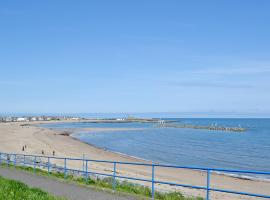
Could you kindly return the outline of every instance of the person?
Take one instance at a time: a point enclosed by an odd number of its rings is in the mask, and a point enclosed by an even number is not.
[[[44,155],[44,150],[42,150],[42,155]]]
[[[24,145],[22,148],[22,151],[24,151]]]
[[[55,156],[55,151],[53,149],[53,156]]]

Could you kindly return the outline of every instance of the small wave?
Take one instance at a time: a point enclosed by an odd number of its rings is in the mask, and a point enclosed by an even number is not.
[[[218,172],[213,172],[213,173],[227,176],[236,178],[241,179],[247,180],[258,181],[265,181],[270,182],[270,175],[269,177],[263,176],[260,177],[255,175],[254,176],[250,175],[246,175],[234,173]]]

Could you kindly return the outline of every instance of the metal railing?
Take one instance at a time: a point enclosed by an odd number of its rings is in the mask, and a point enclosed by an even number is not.
[[[124,179],[136,181],[140,181],[147,182],[151,184],[152,199],[156,198],[155,197],[155,184],[160,184],[183,187],[195,189],[206,190],[206,200],[210,200],[210,191],[225,193],[255,197],[270,199],[270,196],[265,194],[257,194],[246,192],[228,190],[211,187],[211,173],[215,172],[222,173],[236,173],[247,174],[266,175],[270,176],[270,172],[257,171],[245,170],[236,170],[213,168],[194,167],[184,166],[171,165],[157,164],[153,164],[130,162],[109,161],[105,160],[97,160],[81,158],[73,158],[50,156],[32,155],[20,154],[8,153],[4,153],[0,152],[0,165],[3,163],[9,164],[13,164],[15,166],[28,166],[33,167],[34,172],[36,172],[36,168],[43,168],[43,170],[47,170],[48,173],[50,173],[52,169],[63,172],[66,179],[68,172],[76,172],[81,174],[85,179],[89,179],[89,175],[99,175],[103,176],[112,177],[112,186],[114,190],[116,186],[116,178],[120,179]],[[156,180],[155,173],[155,169],[158,167],[180,169],[188,169],[200,171],[203,171],[207,173],[205,186],[199,186],[184,184],[179,184],[179,183]],[[123,176],[117,175],[117,166],[121,165],[146,166],[151,167],[151,179],[146,179],[127,176]],[[112,169],[112,174],[103,173],[92,171],[88,171],[90,163],[105,163],[113,165]],[[81,161],[83,166],[81,170],[76,169],[68,168],[67,161]],[[64,162],[64,166],[62,167],[52,163],[51,161],[52,159],[61,160]],[[45,162],[41,162],[37,159],[43,159],[41,158],[48,160]]]

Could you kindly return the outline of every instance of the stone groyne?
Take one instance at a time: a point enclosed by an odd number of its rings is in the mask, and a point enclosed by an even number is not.
[[[216,126],[207,126],[195,125],[179,124],[172,124],[168,123],[170,124],[164,123],[166,124],[162,124],[158,125],[161,127],[176,128],[182,128],[197,129],[201,129],[210,130],[221,131],[238,132],[244,132],[248,129],[245,128],[239,127],[232,127]]]

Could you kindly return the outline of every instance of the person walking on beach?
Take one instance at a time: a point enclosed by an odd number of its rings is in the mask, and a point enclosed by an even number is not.
[[[22,150],[23,152],[25,149],[23,145]]]
[[[53,156],[55,156],[55,151],[53,149]]]
[[[44,150],[43,149],[41,153],[42,153],[43,156],[44,154]]]

